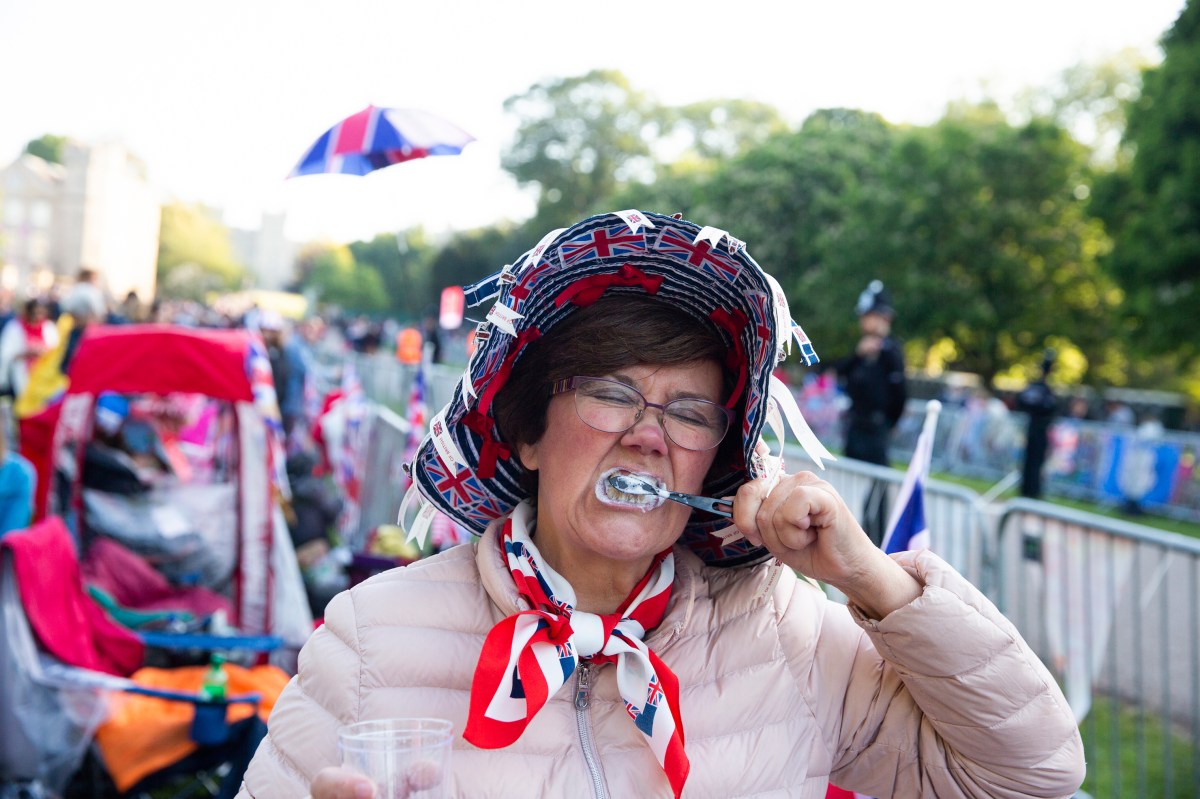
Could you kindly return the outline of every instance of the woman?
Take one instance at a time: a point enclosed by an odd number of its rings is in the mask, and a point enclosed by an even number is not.
[[[7,387],[15,398],[23,393],[28,382],[29,371],[33,361],[58,344],[58,330],[49,318],[49,309],[47,303],[39,298],[31,298],[25,302],[20,313],[6,323],[0,333],[0,387]]]
[[[894,560],[875,549],[831,486],[808,472],[785,476],[759,433],[785,415],[815,461],[826,455],[771,372],[796,337],[808,363],[816,360],[775,282],[724,232],[665,216],[630,211],[598,216],[548,236],[515,265],[467,291],[476,302],[499,296],[475,337],[480,344],[451,402],[436,417],[411,466],[419,508],[409,530],[423,536],[436,510],[483,534],[479,541],[374,578],[337,597],[300,658],[300,671],[274,708],[268,736],[247,773],[242,796],[370,796],[369,783],[336,767],[338,726],[390,716],[444,716],[460,731],[449,779],[453,796],[824,796],[828,782],[879,796],[1069,796],[1082,780],[1082,745],[1071,714],[1054,681],[1012,627],[981,594],[930,552],[906,553]],[[634,477],[671,491],[733,497],[732,527],[727,520],[614,488],[612,477]],[[791,570],[836,586],[851,599],[847,609]]]

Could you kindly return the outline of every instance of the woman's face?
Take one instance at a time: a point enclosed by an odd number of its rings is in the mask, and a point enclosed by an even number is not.
[[[628,563],[632,569],[644,569],[653,555],[671,545],[680,535],[692,509],[676,503],[655,499],[649,504],[608,491],[607,477],[615,472],[636,475],[675,491],[699,493],[718,448],[697,452],[680,447],[665,435],[659,410],[648,407],[638,422],[624,433],[601,432],[588,426],[576,413],[574,391],[554,396],[548,405],[546,432],[536,444],[517,446],[524,467],[539,471],[536,539],[542,552],[568,554],[574,561],[583,556]],[[594,376],[611,378],[635,387],[648,402],[662,404],[685,397],[721,402],[722,372],[716,361],[707,360],[672,366],[637,365],[621,369],[616,374]]]

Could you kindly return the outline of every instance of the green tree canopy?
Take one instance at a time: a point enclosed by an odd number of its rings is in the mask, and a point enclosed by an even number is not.
[[[161,216],[157,273],[159,292],[169,298],[183,298],[203,300],[209,292],[238,288],[244,277],[245,271],[233,258],[228,230],[214,214],[200,205],[173,203],[163,207]],[[174,271],[184,266],[188,267],[179,276],[173,276]]]
[[[695,216],[746,241],[749,252],[780,282],[790,300],[793,316],[804,328],[820,352],[828,356],[852,345],[856,331],[846,321],[858,292],[865,284],[858,276],[846,274],[829,252],[832,242],[846,243],[839,233],[846,224],[850,195],[873,192],[895,133],[879,115],[851,109],[825,109],[808,116],[798,131],[776,136],[720,166],[701,193],[704,199]]]
[[[658,114],[664,127],[661,139],[654,147],[658,158],[669,163],[685,162],[693,159],[708,160],[732,157],[745,150],[766,141],[769,137],[786,131],[788,127],[776,108],[760,102],[738,99],[723,99],[703,101],[676,108],[661,108]]]
[[[377,312],[387,308],[388,299],[383,279],[374,268],[356,263],[349,245],[311,244],[305,247],[301,257],[303,264],[304,288],[314,290],[320,303],[334,305],[345,310],[357,312]]]
[[[1148,65],[1147,55],[1134,48],[1128,48],[1099,61],[1076,64],[1063,71],[1055,82],[1047,86],[1031,87],[1017,97],[1016,110],[1025,122],[1036,117],[1048,119],[1071,133],[1075,139],[1091,148],[1094,163],[1111,167],[1120,156],[1119,145],[1126,128],[1126,107],[1140,92],[1143,71]]]
[[[482,228],[457,234],[439,251],[432,261],[430,273],[431,287],[430,303],[425,311],[435,310],[441,292],[447,286],[466,286],[492,274],[506,264],[510,263],[535,244],[546,231],[533,232],[534,228],[526,226],[514,231],[499,227]],[[467,309],[468,315],[473,311]]]
[[[66,136],[45,134],[28,142],[25,148],[25,152],[36,156],[48,162],[59,164],[63,163],[63,157],[66,144],[68,140]]]
[[[846,225],[831,236],[824,251],[839,285],[826,287],[837,308],[852,309],[852,297],[873,278],[881,278],[892,294],[898,311],[897,332],[926,346],[945,341],[953,345],[955,367],[979,373],[989,383],[1005,366],[1038,360],[1045,345],[1073,343],[1091,359],[1103,361],[1107,313],[1116,296],[1106,289],[1095,258],[1103,243],[1101,230],[1084,215],[1087,151],[1057,125],[1039,119],[1022,126],[1011,126],[994,107],[964,108],[933,126],[903,131],[890,152],[880,182],[851,192]]]
[[[384,308],[403,318],[416,319],[434,298],[430,282],[430,263],[436,252],[427,240],[423,229],[413,229],[400,236],[390,233],[376,235],[370,242],[359,241],[349,245],[350,252],[356,265],[372,269],[381,279],[385,303]]]
[[[535,228],[545,230],[569,224],[593,211],[629,181],[653,179],[655,163],[649,141],[657,139],[664,123],[659,114],[659,107],[640,92],[634,90],[621,72],[597,69],[582,76],[552,80],[534,85],[525,93],[506,99],[504,109],[519,119],[515,142],[502,157],[502,165],[523,185],[539,186]]]
[[[539,188],[537,212],[527,229],[539,233],[574,222],[590,213],[630,205],[659,211],[693,205],[672,198],[690,199],[698,177],[715,169],[721,159],[731,157],[786,131],[788,126],[774,106],[742,99],[712,99],[677,107],[665,106],[633,88],[622,72],[600,69],[581,76],[544,82],[506,101],[505,108],[518,119],[516,140],[501,162],[521,184]]]
[[[727,160],[767,145],[773,137],[786,136],[789,129],[775,108],[764,104],[739,100],[714,100],[696,103],[679,108],[660,108],[664,137],[653,145],[657,160],[653,179],[627,183],[602,206],[608,209],[634,207],[666,214],[679,212],[693,219],[712,220],[716,217],[697,216],[714,213],[716,204],[708,201],[715,175]]]
[[[1163,37],[1163,63],[1144,75],[1142,92],[1129,111],[1125,142],[1133,151],[1132,163],[1097,183],[1094,208],[1113,238],[1112,251],[1103,263],[1126,294],[1125,311],[1127,342],[1133,353],[1146,357],[1172,356],[1183,369],[1200,367],[1200,340],[1196,335],[1195,312],[1200,296],[1196,283],[1200,275],[1200,101],[1200,3],[1189,0],[1172,29]]]

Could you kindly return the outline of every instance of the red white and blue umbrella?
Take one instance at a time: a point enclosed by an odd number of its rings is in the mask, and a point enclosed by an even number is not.
[[[459,154],[475,138],[447,120],[422,110],[405,108],[383,108],[369,106],[363,110],[337,123],[319,138],[287,177],[327,173],[362,175],[398,163],[430,156]]]

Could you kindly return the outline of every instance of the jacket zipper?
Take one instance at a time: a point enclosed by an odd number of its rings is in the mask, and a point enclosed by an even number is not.
[[[581,662],[577,670],[577,684],[575,702],[577,726],[582,750],[591,777],[594,796],[598,799],[608,799],[598,763],[598,758],[594,749],[588,710],[590,705],[591,681],[591,662]]]

